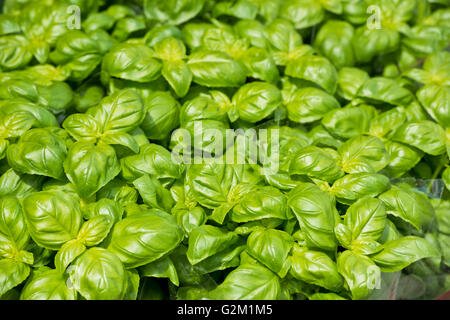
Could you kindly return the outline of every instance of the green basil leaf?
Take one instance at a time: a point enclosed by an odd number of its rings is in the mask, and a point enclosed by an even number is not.
[[[357,96],[369,102],[369,103],[380,104],[387,103],[395,105],[406,105],[412,101],[413,97],[412,93],[409,90],[402,87],[394,80],[386,78],[380,77],[375,77],[370,79],[369,79],[362,85],[358,91]]]
[[[365,109],[358,107],[346,107],[329,111],[323,118],[321,122],[328,132],[335,136],[339,138],[346,139],[353,138],[365,133],[368,131],[370,123],[370,116]]]
[[[135,153],[139,153],[139,146],[137,142],[132,135],[128,134],[129,133],[122,132],[118,131],[120,132],[108,132],[103,135],[100,141],[105,144],[112,145],[118,145],[123,146],[128,148]]]
[[[283,2],[280,8],[279,17],[290,21],[294,24],[296,29],[302,29],[316,25],[320,23],[325,17],[325,13],[320,3],[312,0],[289,0]]]
[[[447,167],[442,174],[442,178],[445,184],[446,188],[450,191],[450,167]]]
[[[149,263],[155,261],[175,248],[183,239],[182,229],[178,226],[174,217],[158,209],[150,209],[139,214],[131,215],[120,221],[115,225],[110,243],[108,249],[119,257],[123,264],[128,268],[138,267]]]
[[[151,21],[156,20],[164,23],[168,23],[172,25],[178,25],[183,23],[193,18],[200,13],[204,5],[205,0],[183,0],[179,1],[171,0],[167,2],[163,3],[156,0],[145,0],[143,3],[145,17]]]
[[[346,204],[350,204],[359,199],[366,196],[370,197],[374,197],[387,190],[390,186],[389,179],[384,175],[373,173],[353,173],[344,176],[334,182],[330,190],[331,194],[337,197],[339,201]]]
[[[427,240],[414,236],[408,236],[385,243],[382,251],[372,256],[372,260],[378,265],[383,272],[393,272],[401,270],[412,263],[424,258],[437,257],[439,256],[437,249],[430,244]]]
[[[338,75],[334,66],[325,58],[312,55],[306,55],[292,61],[289,61],[286,67],[285,74],[289,76],[313,82],[321,87],[330,94],[333,95],[337,88]]]
[[[144,115],[144,104],[139,94],[135,91],[131,89],[123,89],[115,92],[109,96],[105,97],[100,103],[98,107],[90,109],[89,112],[97,121],[101,127],[101,131],[105,133],[121,131],[127,132],[137,127],[142,122]]]
[[[321,190],[316,185],[309,183],[300,183],[297,187],[290,192],[288,196],[288,205],[294,213],[298,220],[301,228],[305,234],[307,246],[312,249],[315,248],[329,251],[333,251],[337,246],[337,241],[334,234],[334,229],[339,221],[338,213],[335,207],[335,202],[332,196]]]
[[[190,69],[187,64],[183,61],[163,61],[162,75],[167,81],[175,92],[178,97],[183,97],[187,94],[190,87],[192,81],[193,75]]]
[[[310,300],[346,300],[345,298],[337,294],[333,293],[314,293],[307,298]]]
[[[184,170],[184,165],[173,162],[171,152],[160,145],[156,144],[149,144],[140,148],[140,152],[136,155],[132,155],[121,159],[122,177],[128,181],[133,181],[145,174],[148,174],[157,178],[163,182],[169,182],[180,177]]]
[[[203,225],[192,230],[192,231],[189,237],[189,244],[187,253],[187,257],[190,263],[194,265],[211,256],[219,252],[224,250],[238,241],[239,237],[233,232],[227,232],[220,228],[208,225]]]
[[[195,52],[189,56],[188,65],[193,75],[193,81],[198,84],[209,87],[238,87],[245,83],[246,77],[246,73],[244,67],[238,62],[225,53],[217,51],[207,51],[201,50],[196,52]]]
[[[140,127],[144,132],[147,138],[154,140],[161,140],[167,137],[179,124],[180,105],[169,92],[161,92],[157,91],[149,96],[145,101],[146,109],[146,113],[143,121],[140,126]]]
[[[129,202],[121,199],[121,195],[115,195],[118,197],[113,199],[105,198],[101,198],[96,202],[85,205],[82,209],[83,217],[88,220],[93,219],[98,216],[106,216],[108,220],[112,221],[115,223],[121,220],[123,213],[123,206]],[[134,203],[137,199],[137,194],[135,190],[129,187],[127,192],[131,192],[130,188],[133,190],[133,194],[129,197],[136,200],[132,202]],[[97,226],[107,228],[105,224],[103,218],[98,220],[94,220],[96,225],[97,221],[100,224]],[[86,227],[91,227],[89,223]]]
[[[247,252],[261,263],[277,274],[282,278],[286,275],[289,269],[290,265],[288,258],[289,253],[294,243],[294,242],[290,235],[286,232],[274,229],[268,229],[264,230],[256,230],[251,233],[247,240]]]
[[[450,89],[449,87],[432,84],[428,84],[423,87],[417,92],[417,97],[420,102],[430,116],[445,128],[450,126]]]
[[[127,275],[124,267],[120,260],[117,256],[105,249],[101,248],[91,248],[86,251],[80,256],[76,260],[70,273],[70,278],[77,291],[85,298],[89,300],[115,300],[122,299],[126,293],[127,285]]]
[[[289,20],[283,19],[276,19],[265,27],[265,33],[268,41],[274,50],[288,52],[292,51],[296,47],[302,45],[302,37],[297,31],[295,27]]]
[[[21,293],[20,300],[77,300],[77,292],[71,283],[65,279],[63,275],[56,270],[45,267],[33,271],[30,277],[26,283]]]
[[[291,174],[295,174],[306,175],[312,178],[316,178],[332,182],[336,180],[344,175],[339,163],[333,155],[333,151],[339,157],[335,151],[331,149],[324,149],[313,146],[304,148],[296,154],[290,165],[289,172]]]
[[[226,299],[233,300],[237,299],[252,300],[276,300],[281,291],[279,279],[273,272],[266,268],[259,265],[245,264],[233,270],[218,287],[211,291],[210,290],[209,296],[215,300],[222,300]]]
[[[124,300],[137,300],[139,292],[140,281],[140,277],[138,271],[137,273],[136,269],[131,269],[133,270],[126,270],[127,278],[127,290],[123,299]]]
[[[439,155],[445,153],[445,131],[437,124],[428,120],[423,120],[419,121],[413,121],[406,123],[397,129],[392,139],[414,147],[432,155]]]
[[[340,108],[339,102],[331,95],[322,90],[311,87],[307,87],[295,91],[292,96],[291,100],[286,104],[289,120],[301,123],[309,123],[321,119],[330,111],[334,109]]]
[[[271,218],[286,219],[288,214],[287,199],[284,194],[274,187],[267,186],[265,187],[259,188],[252,192],[246,194],[241,198],[236,206],[234,206],[231,215],[232,221],[240,223],[244,222],[255,221]]]
[[[355,61],[352,44],[352,40],[354,33],[354,29],[352,25],[344,21],[332,20],[328,20],[320,29],[314,41],[314,47],[323,55],[327,58],[338,68],[354,65]]]
[[[230,268],[234,268],[240,266],[240,254],[246,249],[246,245],[237,245],[241,242],[237,242],[237,243],[227,249],[222,251],[207,258],[196,264],[195,267],[198,272],[202,274],[205,274]]]
[[[88,114],[80,114],[76,113],[78,114],[73,114],[67,117],[63,124],[63,128],[77,141],[96,142],[96,140],[101,134],[101,127],[95,118]]]
[[[352,232],[348,226],[344,224],[340,223],[335,227],[334,231],[336,236],[336,237],[339,242],[340,245],[345,248],[350,248],[352,241]]]
[[[175,266],[172,261],[169,257],[164,257],[160,259],[145,265],[139,268],[141,276],[148,277],[164,278],[168,278],[174,285],[179,286],[179,281],[177,272]]]
[[[239,62],[240,62],[244,65],[248,72],[248,76],[257,79],[269,82],[274,84],[278,81],[280,76],[279,71],[276,65],[275,58],[266,50],[262,48],[252,47],[243,53],[243,55],[239,58]]]
[[[293,251],[293,255],[290,257],[291,265],[290,274],[295,278],[299,280],[325,288],[332,291],[338,291],[344,285],[344,279],[338,272],[337,264],[325,253],[318,251],[314,251],[306,248],[298,247]]]
[[[338,75],[337,90],[337,94],[343,98],[349,101],[356,97],[357,93],[361,87],[369,78],[368,73],[363,70],[356,68],[348,67],[344,67],[339,70]]]
[[[27,264],[20,262],[15,261],[11,259],[4,259],[0,261],[0,296],[1,296],[8,291],[21,283],[27,278],[30,273],[30,268]]]
[[[354,53],[357,61],[364,63],[370,62],[375,56],[392,52],[396,50],[400,41],[400,34],[396,30],[385,28],[380,29],[367,27],[369,26],[364,25],[356,29],[355,33],[352,40]],[[360,23],[364,23],[365,19]]]
[[[361,239],[357,240],[354,240],[349,247],[350,250],[356,254],[365,255],[369,255],[374,254],[382,250],[383,246],[376,241],[372,240]]]
[[[425,214],[422,209],[422,208],[414,196],[414,192],[394,186],[392,186],[391,189],[379,195],[379,199],[385,204],[387,214],[391,214],[404,220],[414,226],[416,229],[421,230],[424,216]]]
[[[174,202],[170,193],[169,190],[165,189],[158,180],[146,174],[135,180],[133,184],[139,192],[144,202],[145,203],[154,208],[157,208],[163,210],[170,211],[174,204]]]
[[[38,178],[35,176],[23,174],[18,173],[12,169],[8,169],[0,178],[0,196],[11,195],[9,196],[14,196],[20,199],[32,193],[40,190],[43,179],[43,177]]]
[[[126,43],[122,43],[115,46],[103,57],[102,67],[103,77],[107,77],[107,76],[144,83],[155,80],[160,76],[161,64],[153,57],[154,55],[153,50],[142,44],[135,44],[131,45]]]
[[[259,121],[271,115],[281,103],[281,93],[278,88],[271,84],[263,82],[253,82],[244,85],[237,91],[233,97],[232,101],[238,112],[240,119],[254,123]]]
[[[379,138],[390,137],[395,131],[395,130],[405,122],[407,118],[404,110],[401,106],[387,111],[383,112],[376,116],[371,122],[370,126],[369,133]]]
[[[0,38],[0,46],[1,50],[0,59],[0,68],[7,70],[12,70],[24,67],[30,62],[33,56],[31,52],[28,47],[29,44],[26,38],[21,35],[8,35]]]
[[[31,194],[23,200],[23,209],[29,231],[32,238],[39,246],[53,250],[57,250],[66,242],[76,238],[79,230],[81,226],[82,218],[79,202],[71,196],[61,191],[42,191]]]
[[[81,242],[87,246],[93,246],[97,245],[103,241],[110,231],[112,226],[112,220],[110,216],[105,214],[101,214],[93,217],[82,225],[77,237],[77,240]]]
[[[207,208],[214,208],[218,207],[223,203],[227,202],[229,192],[236,182],[235,181],[234,171],[231,166],[214,162],[202,164],[194,164],[188,168],[186,178],[194,199]]]
[[[18,252],[25,249],[30,239],[22,209],[20,202],[14,197],[10,196],[0,197],[0,257],[4,257],[13,259]]]
[[[345,279],[347,285],[351,292],[353,299],[358,300],[367,298],[371,292],[377,288],[381,280],[381,275],[380,268],[369,258],[365,256],[359,255],[347,250],[337,256],[337,267],[339,272]]]
[[[375,137],[363,136],[358,136],[348,140],[338,148],[342,159],[342,167],[344,171],[348,173],[367,172],[377,172],[384,168],[388,163],[388,155],[384,143],[379,139]]]
[[[348,209],[344,218],[345,225],[351,230],[352,238],[354,240],[378,240],[381,236],[385,228],[386,222],[387,221],[385,208],[383,202],[377,199],[371,198],[362,198],[351,205]]]
[[[55,256],[55,260],[54,262],[56,270],[62,274],[66,271],[67,267],[79,256],[83,253],[86,249],[85,245],[80,241],[76,240],[70,240],[64,244]]]
[[[56,43],[56,47],[54,51],[50,53],[50,60],[54,63],[62,66],[70,73],[70,78],[75,81],[81,81],[87,78],[95,70],[102,60],[102,49],[96,39],[91,35],[78,30],[71,30],[66,33],[64,37],[60,37]],[[106,45],[107,47],[111,47],[113,43],[112,41]]]
[[[24,134],[16,144],[11,145],[8,149],[8,161],[11,167],[15,170],[22,173],[42,175],[51,177],[62,180],[65,178],[63,170],[63,165],[67,152],[67,145],[63,137],[66,133],[57,129],[53,130],[41,129],[31,129]]]
[[[83,142],[77,142],[72,145],[64,162],[64,169],[68,178],[74,185],[79,195],[84,198],[89,198],[110,181],[120,172],[120,166],[117,157],[113,148],[105,144],[101,144],[95,145],[91,143]]]
[[[160,59],[169,61],[173,62],[174,61],[180,61],[186,57],[186,49],[182,41],[174,37],[167,37],[155,43],[154,48],[156,54]]]
[[[389,157],[389,162],[388,166],[384,170],[388,176],[396,178],[401,176],[416,166],[422,158],[424,154],[421,150],[406,145],[401,143],[390,141],[386,141],[385,144]]]

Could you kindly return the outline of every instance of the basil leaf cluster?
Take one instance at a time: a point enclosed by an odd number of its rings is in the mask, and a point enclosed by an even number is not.
[[[450,3],[445,0],[128,0],[4,0],[0,12],[0,262],[0,299],[47,300],[225,299],[298,300],[388,299],[392,279],[398,282],[398,299],[430,299],[450,289],[450,90]],[[268,154],[256,159],[249,149]]]

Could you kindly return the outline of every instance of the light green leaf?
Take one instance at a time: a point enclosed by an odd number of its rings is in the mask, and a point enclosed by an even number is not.
[[[247,252],[261,263],[277,274],[282,278],[285,276],[289,269],[290,265],[288,258],[288,255],[294,243],[294,242],[290,235],[284,231],[273,229],[267,229],[263,230],[256,230],[251,233],[247,240]]]
[[[337,256],[337,267],[339,272],[345,279],[347,285],[351,292],[353,299],[360,300],[368,297],[371,292],[377,288],[381,280],[381,275],[380,268],[369,258],[365,256],[359,255],[347,250]]]
[[[77,236],[77,240],[89,247],[97,245],[103,241],[109,233],[112,227],[113,219],[111,216],[105,214],[101,214],[93,217],[84,223],[81,228]]]
[[[420,121],[413,121],[406,123],[397,129],[397,130],[391,139],[417,148],[431,155],[439,155],[445,153],[445,133],[442,127],[440,127],[437,123],[427,120],[422,120]]]
[[[83,253],[86,249],[85,245],[80,241],[76,240],[70,240],[64,244],[56,254],[54,263],[56,270],[62,274],[66,271],[67,267],[79,256]]]
[[[433,84],[428,84],[418,90],[417,94],[417,98],[428,113],[431,117],[439,123],[443,128],[450,127],[450,88],[446,86],[437,85]],[[449,82],[450,85],[450,79]]]
[[[189,244],[187,253],[187,257],[190,263],[194,265],[217,253],[226,249],[238,241],[239,236],[232,232],[227,232],[223,229],[208,225],[203,225],[192,230],[192,231],[189,237]]]
[[[184,97],[188,92],[192,81],[193,75],[190,69],[187,64],[183,61],[172,61],[168,62],[164,61],[163,63],[162,74],[167,81],[175,92],[178,97]]]
[[[329,94],[333,95],[337,88],[338,75],[334,66],[325,58],[318,56],[310,55],[306,55],[292,61],[289,61],[286,67],[285,74],[289,76],[309,81],[314,83],[326,90]]]
[[[342,159],[342,167],[344,171],[348,173],[367,172],[377,172],[384,168],[388,163],[389,158],[384,143],[379,139],[375,137],[365,136],[358,136],[347,141],[338,149]]]
[[[407,236],[402,238],[385,243],[382,251],[372,256],[371,259],[380,267],[383,272],[395,272],[403,269],[412,263],[424,258],[438,257],[439,253],[436,248],[431,245],[427,240],[414,236]]]
[[[0,257],[15,259],[18,252],[25,249],[30,239],[22,209],[20,202],[15,197],[9,196],[0,197]]]
[[[158,209],[151,209],[137,214],[131,215],[120,221],[115,225],[108,250],[116,254],[127,268],[131,268],[141,266],[153,262],[177,247],[184,237],[181,228],[178,226],[174,217]]]
[[[232,102],[237,110],[240,119],[253,123],[260,121],[272,114],[279,105],[281,105],[282,100],[281,93],[278,88],[271,84],[263,82],[252,82],[242,86],[233,96]]]
[[[310,146],[300,150],[293,158],[289,168],[289,173],[291,174],[306,175],[312,178],[316,178],[324,180],[331,183],[344,175],[344,173],[340,166],[340,163],[335,158],[340,156],[335,151],[331,149],[319,148],[315,146]]]
[[[367,80],[363,85],[358,91],[357,96],[365,100],[366,100],[370,103],[379,104],[387,103],[395,105],[406,105],[412,101],[413,97],[412,93],[409,90],[402,87],[394,80],[387,78],[379,77],[375,77]]]
[[[8,162],[12,168],[18,172],[23,173],[48,176],[60,180],[64,179],[63,165],[67,152],[67,146],[64,135],[68,135],[64,131],[56,129],[32,129],[28,131],[19,139],[18,143],[10,146],[7,151]]]
[[[213,300],[275,300],[281,292],[279,278],[270,270],[260,265],[244,264],[232,271],[218,287],[210,292],[209,295]]]
[[[335,181],[331,187],[330,193],[338,198],[339,201],[346,204],[350,204],[359,199],[366,196],[370,197],[374,197],[390,188],[390,181],[386,176],[374,173],[351,173]]]
[[[421,230],[423,221],[425,214],[422,209],[415,197],[413,191],[408,190],[400,188],[396,186],[392,186],[391,189],[379,195],[379,199],[383,202],[386,208],[386,213],[393,215],[402,219],[414,226],[416,229]]]
[[[15,287],[21,283],[27,278],[30,273],[30,267],[26,264],[22,262],[18,262],[10,259],[4,259],[0,261],[0,297],[6,292]]]
[[[205,51],[201,50],[194,53],[189,56],[188,65],[193,75],[193,81],[200,85],[211,87],[238,87],[244,83],[246,79],[246,72],[242,65],[225,53],[216,51]]]
[[[286,104],[289,120],[301,123],[309,123],[321,119],[329,112],[340,107],[339,102],[331,95],[322,90],[311,87],[307,87],[296,90],[291,97],[291,99]]]
[[[296,279],[322,287],[332,291],[338,291],[343,286],[344,280],[342,276],[338,272],[336,263],[326,254],[319,251],[315,251],[299,247],[293,251],[293,255],[290,257],[291,265],[290,274]]]
[[[133,44],[121,43],[112,48],[103,58],[102,67],[103,77],[107,77],[107,76],[144,83],[156,80],[160,75],[161,64],[157,60],[153,58],[154,53],[150,48],[143,44]]]
[[[20,300],[77,300],[77,293],[70,281],[65,279],[63,275],[56,270],[45,267],[33,271],[30,278],[26,283],[21,293]]]
[[[344,223],[351,231],[353,241],[354,240],[378,240],[382,234],[386,224],[386,213],[384,205],[380,200],[372,198],[362,198],[351,205],[348,209],[344,218]]]
[[[64,169],[68,178],[74,185],[79,195],[84,198],[88,198],[93,195],[101,188],[119,174],[120,170],[120,166],[114,150],[111,146],[104,144],[95,145],[91,143],[81,142],[77,142],[72,145],[64,162]]]
[[[79,230],[81,226],[82,218],[80,206],[78,200],[67,194],[61,191],[42,191],[31,194],[23,200],[23,209],[29,231],[32,238],[38,245],[48,249],[57,250],[66,242],[76,238]]]
[[[91,248],[86,251],[76,260],[70,273],[70,278],[75,288],[82,296],[88,300],[119,300],[123,298],[126,292],[127,286],[127,275],[124,267],[117,256],[105,249],[101,248]]]
[[[339,222],[339,218],[338,213],[335,207],[335,201],[328,193],[321,190],[316,185],[309,183],[300,183],[297,187],[290,192],[288,196],[288,205],[294,213],[299,221],[300,227],[304,232],[307,246],[312,249],[316,248],[329,251],[333,251],[337,246],[337,241],[334,234],[334,228]]]
[[[169,257],[164,257],[160,259],[145,265],[139,268],[141,276],[145,277],[168,278],[174,285],[179,286],[179,281],[177,272],[175,267],[172,261]]]

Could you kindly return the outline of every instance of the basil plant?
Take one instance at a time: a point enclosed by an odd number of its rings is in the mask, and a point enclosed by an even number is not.
[[[177,299],[336,300],[388,299],[391,282],[398,281],[398,299],[431,299],[450,290],[450,11],[450,2],[443,0],[168,0],[100,1],[78,0],[4,0],[0,13],[0,250],[0,300],[134,300]]]

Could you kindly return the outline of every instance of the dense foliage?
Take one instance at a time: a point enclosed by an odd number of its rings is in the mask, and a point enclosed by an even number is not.
[[[431,298],[450,289],[450,52],[450,8],[448,0],[141,0],[129,1],[63,0],[5,0],[0,20],[0,295],[1,299],[372,299],[392,297],[392,283],[399,283],[397,298]],[[266,129],[269,135],[279,132],[279,143],[265,146],[271,152],[279,151],[277,170],[228,144],[201,163],[175,162],[172,153],[194,141],[196,150],[207,151],[231,129]],[[227,156],[244,155],[244,164],[221,161]],[[187,140],[173,133],[180,128],[191,135]],[[216,135],[206,135],[207,129],[215,129]]]

